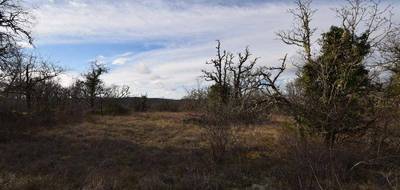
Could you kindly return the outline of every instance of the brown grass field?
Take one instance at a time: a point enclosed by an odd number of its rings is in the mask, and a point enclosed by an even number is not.
[[[0,139],[0,189],[28,189],[32,190],[41,189],[246,189],[257,184],[268,184],[270,179],[263,177],[277,160],[273,161],[274,150],[278,149],[275,142],[280,132],[279,126],[284,124],[284,119],[274,116],[271,123],[248,127],[237,132],[237,144],[232,150],[232,154],[224,164],[216,164],[211,160],[207,142],[204,137],[204,129],[195,124],[185,121],[196,115],[188,113],[157,113],[137,113],[127,116],[92,116],[84,122],[78,124],[48,128],[25,129],[21,132],[6,131],[6,139]]]

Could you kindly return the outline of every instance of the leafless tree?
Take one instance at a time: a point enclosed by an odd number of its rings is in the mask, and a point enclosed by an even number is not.
[[[33,41],[30,30],[32,18],[28,12],[24,9],[19,0],[1,0],[0,3],[0,70],[7,66],[7,64],[11,64],[9,60],[13,58],[18,50],[18,44],[16,43],[27,41],[31,45]]]
[[[4,91],[7,94],[12,94],[23,95],[26,103],[27,109],[31,111],[32,105],[32,99],[35,95],[36,88],[38,84],[48,81],[53,79],[63,72],[63,69],[57,66],[34,55],[29,55],[25,56],[19,53],[16,58],[16,62],[12,64],[8,70],[8,83]]]
[[[104,112],[104,105],[115,108],[121,108],[122,110],[122,103],[123,99],[129,97],[130,91],[128,90],[130,90],[129,86],[122,86],[112,85],[109,87],[102,87],[101,92],[99,92],[98,97],[99,97],[100,111],[103,116]],[[115,113],[118,110],[114,110]]]
[[[31,109],[32,104],[32,100],[31,98],[33,94],[35,89],[34,89],[37,84],[43,82],[51,80],[58,76],[59,74],[63,72],[63,70],[59,67],[46,61],[40,60],[36,57],[31,55],[32,56],[29,56],[23,72],[25,76],[23,78],[23,82],[22,87],[23,85],[24,92],[26,99],[28,110]]]
[[[275,67],[257,66],[258,57],[254,58],[253,59],[248,47],[243,52],[239,52],[236,57],[233,53],[221,49],[221,43],[217,41],[217,57],[206,63],[213,66],[212,70],[208,71],[203,71],[206,80],[214,82],[210,88],[208,93],[209,99],[219,99],[222,103],[217,106],[221,106],[216,110],[221,116],[223,111],[226,117],[233,114],[231,119],[226,118],[222,119],[230,121],[237,120],[247,121],[251,117],[256,120],[255,114],[261,118],[266,116],[272,109],[277,100],[281,101],[285,99],[284,95],[279,87],[280,77],[286,68],[286,55],[282,61],[282,65]],[[219,97],[214,97],[217,93]],[[227,112],[233,112],[230,114]]]
[[[209,104],[206,108],[206,115],[201,122],[206,130],[205,138],[209,143],[213,159],[218,163],[222,162],[229,154],[230,149],[233,147],[237,139],[236,136],[236,131],[242,129],[238,123],[247,124],[266,119],[268,115],[279,98],[284,98],[279,86],[279,78],[286,68],[286,55],[280,67],[264,67],[256,65],[258,58],[253,58],[248,48],[242,52],[237,54],[236,58],[234,54],[221,49],[221,43],[217,41],[217,57],[206,63],[213,66],[211,71],[203,71],[205,80],[214,82],[204,96],[204,91],[198,91],[194,93],[194,97],[200,95],[200,98],[205,96]]]
[[[384,42],[380,44],[379,49],[383,58],[380,64],[382,66],[387,70],[388,70],[393,73],[400,73],[400,27],[396,27],[394,31],[396,31],[389,34],[389,35],[385,40]]]
[[[32,45],[33,39],[29,30],[32,24],[31,21],[34,18],[30,14],[22,5],[20,0],[0,0],[0,26],[2,29],[0,33],[1,42],[18,42],[27,39],[30,44]]]
[[[123,85],[124,86],[111,85],[110,87],[106,87],[103,94],[104,94],[103,97],[108,98],[112,98],[119,99],[128,97],[130,94],[130,90],[129,86]]]
[[[252,81],[251,78],[253,77],[254,73],[254,67],[256,63],[258,58],[256,58],[252,60],[250,60],[251,54],[248,48],[246,48],[244,52],[245,53],[238,53],[238,61],[229,65],[229,71],[231,71],[233,76],[233,96],[234,99],[239,99],[244,94],[249,91],[253,89],[252,85]]]
[[[26,9],[22,5],[21,1],[17,0],[1,0],[0,2],[0,98],[2,92],[7,86],[11,85],[10,81],[11,82],[15,81],[19,71],[14,69],[18,69],[21,62],[21,53],[20,48],[18,43],[22,43],[27,41],[31,45],[33,41],[30,30],[32,17]]]
[[[217,53],[216,58],[210,60],[210,61],[206,62],[207,65],[212,65],[213,69],[212,71],[203,70],[205,80],[208,81],[212,81],[214,82],[219,94],[219,98],[221,98],[222,103],[226,104],[228,102],[229,90],[229,69],[234,57],[235,56],[231,53],[221,49],[221,43],[218,39],[217,42],[217,47],[216,45]]]
[[[392,13],[393,7],[390,5],[386,5],[382,7],[383,3],[381,1],[371,0],[346,0],[346,4],[340,8],[336,9],[336,12],[339,18],[341,19],[342,27],[350,31],[350,35],[357,35],[361,32],[367,36],[369,44],[373,47],[376,47],[390,35],[393,30]]]
[[[206,64],[214,66],[211,71],[203,70],[204,78],[208,81],[212,81],[216,85],[219,90],[220,96],[224,103],[227,103],[228,99],[231,98],[238,100],[255,89],[253,85],[254,85],[254,80],[256,68],[255,66],[257,62],[258,58],[251,59],[251,54],[248,47],[242,52],[237,54],[237,60],[234,54],[225,50],[221,50],[221,45],[220,41],[217,41],[217,54],[216,58],[206,63]]]
[[[17,81],[19,76],[21,72],[23,61],[23,56],[21,52],[18,48],[13,48],[11,53],[11,51],[6,54],[4,54],[2,61],[0,64],[0,95],[6,96],[8,92],[10,87]],[[4,57],[7,56],[7,58]]]
[[[263,93],[267,98],[268,102],[269,101],[273,100],[275,104],[276,103],[280,104],[289,105],[290,103],[286,98],[283,92],[283,91],[278,83],[281,76],[284,72],[286,68],[287,55],[286,54],[282,60],[281,58],[281,65],[277,67],[260,67],[257,73],[257,86]]]
[[[311,26],[312,18],[316,10],[312,9],[311,6],[312,0],[296,0],[296,5],[297,5],[295,9],[290,9],[289,11],[293,16],[295,21],[293,29],[286,31],[282,31],[276,34],[285,44],[298,46],[303,49],[306,62],[312,62],[312,35],[315,33],[316,29]]]

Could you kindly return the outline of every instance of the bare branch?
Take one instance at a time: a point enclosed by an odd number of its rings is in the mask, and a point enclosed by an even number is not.
[[[311,38],[317,28],[312,28],[311,25],[312,18],[316,10],[312,9],[311,6],[312,0],[296,0],[297,8],[288,10],[293,15],[295,22],[293,29],[286,31],[282,31],[277,34],[280,39],[286,44],[290,45],[294,45],[303,48],[305,58],[307,62],[311,62],[312,58],[311,45]]]

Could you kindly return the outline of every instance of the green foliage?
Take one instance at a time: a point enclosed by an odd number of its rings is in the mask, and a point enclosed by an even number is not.
[[[340,90],[341,95],[350,94],[356,92],[360,92],[369,85],[368,71],[363,64],[363,60],[368,54],[371,46],[368,44],[366,35],[362,35],[361,37],[355,36],[351,36],[349,31],[338,27],[332,26],[329,32],[322,35],[322,47],[319,58],[311,63],[306,63],[302,71],[300,80],[302,85],[305,89],[307,94],[314,94],[317,96],[323,96],[324,90],[329,92],[336,89]],[[323,85],[327,85],[326,87],[322,88]]]
[[[395,96],[400,97],[400,73],[397,74],[397,73],[392,76],[391,83],[389,87],[389,92],[391,96]]]
[[[146,95],[144,95],[139,98],[138,99],[136,103],[135,102],[134,110],[138,112],[145,112],[147,111],[149,106],[148,105],[148,99]]]
[[[391,80],[386,92],[385,102],[383,103],[384,105],[388,110],[388,115],[392,116],[393,119],[394,117],[394,122],[393,122],[396,127],[399,127],[400,109],[400,73],[394,73],[391,78]]]
[[[91,67],[89,72],[84,75],[85,79],[84,83],[86,92],[87,97],[88,96],[90,107],[93,109],[95,105],[95,100],[97,96],[101,94],[104,88],[103,82],[100,78],[100,76],[109,71],[108,70],[108,69],[97,61],[95,61],[91,63]]]
[[[207,97],[209,105],[212,105],[216,107],[222,106],[224,104],[228,104],[230,100],[231,89],[228,85],[224,86],[222,86],[214,84],[215,85],[210,86],[209,88]]]
[[[121,104],[121,103],[114,101],[110,101],[112,102],[107,102],[104,106],[103,110],[103,114],[108,115],[128,115],[130,112],[130,110],[126,107],[122,105]]]
[[[364,60],[370,52],[370,46],[368,42],[366,33],[360,36],[352,35],[348,30],[338,27],[332,26],[330,30],[322,35],[320,55],[313,61],[305,64],[301,72],[301,76],[296,84],[300,85],[304,98],[302,115],[297,120],[302,124],[314,131],[323,133],[329,143],[333,143],[339,134],[350,134],[354,132],[362,131],[370,121],[367,116],[373,109],[369,95],[374,88],[369,77],[368,72],[364,65]]]

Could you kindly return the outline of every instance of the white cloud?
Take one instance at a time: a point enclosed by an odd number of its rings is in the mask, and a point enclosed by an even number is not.
[[[133,54],[130,52],[126,52],[126,53],[119,55],[116,56],[112,58],[112,62],[110,62],[114,65],[123,65],[129,62],[130,60],[130,56]]]
[[[279,6],[272,4],[261,4],[260,6],[244,7],[209,6],[202,4],[196,4],[179,9],[172,7],[168,1],[153,1],[156,3],[144,3],[144,1],[121,1],[119,4],[108,1],[98,1],[90,4],[74,0],[67,3],[60,3],[44,4],[34,11],[35,16],[38,21],[34,30],[37,37],[41,43],[58,43],[62,42],[66,43],[92,41],[122,41],[131,40],[135,41],[148,40],[159,40],[183,38],[190,38],[190,40],[201,39],[205,36],[219,38],[226,35],[227,30],[232,35],[257,28],[261,25],[265,25],[267,20],[272,20],[279,21],[273,16],[284,12],[289,7],[283,4]],[[175,6],[184,6],[183,3],[179,3]]]
[[[197,81],[202,74],[201,70],[207,67],[205,64],[206,60],[215,55],[215,42],[213,41],[203,44],[203,43],[192,45],[155,50],[131,56],[130,61],[123,65],[116,67],[109,73],[105,75],[103,79],[109,84],[126,84],[131,86],[133,93],[137,95],[146,94],[151,97],[157,97],[180,98],[186,94],[186,89],[197,87]],[[267,51],[262,54],[257,54],[257,56],[262,56],[259,63],[260,65],[267,64],[279,64],[279,59],[283,56],[283,52],[272,51],[270,52]],[[230,43],[224,43],[223,45],[232,51],[237,52],[243,48],[240,42],[231,41]],[[259,51],[266,50],[261,45]],[[259,37],[253,40],[261,40]]]
[[[57,77],[57,79],[63,87],[68,87],[72,85],[76,80],[81,78],[81,75],[79,73],[72,71],[68,71],[66,72],[65,72],[61,74]]]
[[[115,59],[112,63],[112,64],[117,65],[123,65],[129,61],[129,59],[127,58],[122,57]]]
[[[151,50],[138,54],[127,53],[102,59],[113,64],[113,70],[103,77],[108,84],[130,85],[135,95],[146,94],[152,97],[158,97],[179,98],[186,94],[185,89],[197,86],[196,80],[201,76],[201,70],[205,68],[205,61],[215,54],[215,40],[220,39],[224,48],[237,53],[249,45],[252,53],[260,58],[259,64],[279,64],[279,60],[286,52],[291,56],[295,55],[296,48],[285,46],[276,39],[275,32],[291,28],[292,18],[287,11],[292,5],[291,0],[290,3],[260,3],[243,6],[225,6],[224,1],[202,1],[206,2],[221,2],[219,3],[192,3],[201,1],[156,0],[148,1],[142,0],[128,1],[122,0],[117,2],[101,0],[96,1],[86,0],[65,1],[44,4],[34,11],[37,22],[34,32],[39,44],[82,43],[100,42],[105,43],[127,42],[134,43],[162,42],[165,47],[155,50]],[[339,23],[331,9],[337,1],[326,3],[316,3],[317,12],[312,23],[319,29],[317,34],[327,30],[330,25]],[[290,80],[294,72],[293,66],[286,76],[284,80]],[[399,15],[394,19],[400,21]],[[243,2],[231,0],[231,2]]]
[[[259,2],[242,6],[235,6],[242,1],[232,0],[216,0],[212,1],[204,0],[200,1],[192,0],[185,1],[175,0],[122,0],[118,1],[98,0],[58,0],[57,3],[39,3],[39,8],[32,10],[37,21],[34,30],[34,35],[39,43],[74,43],[97,42],[122,42],[133,41],[137,42],[152,41],[168,41],[167,45],[180,44],[189,44],[195,42],[225,38],[245,41],[246,36],[262,35],[266,38],[273,38],[273,35],[269,35],[271,30],[275,31],[288,28],[292,22],[292,18],[286,11],[294,5],[291,1],[271,2],[267,0],[251,0],[247,2]],[[319,11],[313,20],[320,29],[333,24],[337,24],[334,18],[334,13],[331,9],[342,1],[316,1],[315,6]],[[234,6],[226,6],[230,1]],[[32,0],[40,2],[44,0]],[[399,14],[395,19],[399,20]]]
[[[144,63],[140,63],[135,65],[135,70],[137,73],[144,74],[150,74],[151,72],[147,65]]]

